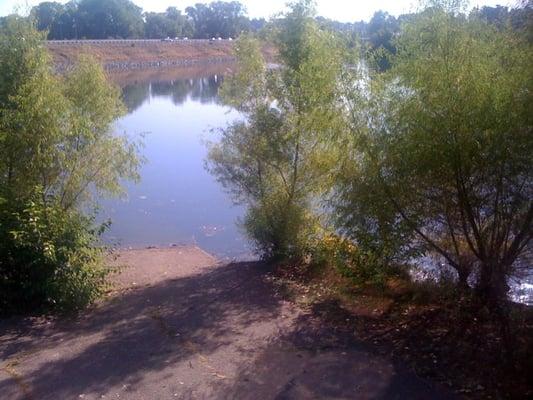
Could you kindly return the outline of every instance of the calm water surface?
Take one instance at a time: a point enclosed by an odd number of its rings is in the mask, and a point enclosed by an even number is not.
[[[205,161],[207,153],[206,140],[216,141],[218,134],[211,129],[223,126],[240,117],[237,112],[221,104],[218,98],[218,90],[223,79],[219,74],[191,79],[168,79],[167,73],[165,79],[152,78],[128,84],[123,87],[123,97],[129,111],[128,115],[116,121],[116,129],[134,139],[143,138],[144,146],[141,151],[146,160],[140,171],[141,179],[139,183],[126,183],[127,198],[119,200],[102,200],[101,217],[112,219],[112,226],[105,236],[105,241],[124,247],[169,246],[173,244],[196,244],[205,250],[221,258],[230,257],[244,258],[250,255],[249,245],[236,224],[245,209],[234,205],[221,186],[205,169]]]

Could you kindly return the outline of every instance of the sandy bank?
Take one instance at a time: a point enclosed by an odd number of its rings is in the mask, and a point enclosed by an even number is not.
[[[113,285],[116,290],[131,289],[158,284],[166,280],[178,279],[193,274],[197,274],[202,273],[216,265],[218,262],[216,258],[198,247],[194,246],[179,246],[171,248],[156,248],[125,250],[119,250],[110,257],[110,265],[121,268],[120,273],[112,277]]]

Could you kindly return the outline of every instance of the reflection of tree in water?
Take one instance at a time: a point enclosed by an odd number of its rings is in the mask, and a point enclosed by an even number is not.
[[[128,85],[123,88],[123,99],[130,113],[134,111],[151,97],[169,97],[175,105],[181,105],[189,98],[194,101],[198,101],[204,104],[209,103],[219,103],[218,91],[223,81],[221,76],[213,75],[215,76],[197,79],[182,79],[170,81],[156,81],[141,83],[137,83]]]
[[[149,95],[149,83],[147,82],[141,83],[137,82],[137,83],[128,85],[122,88],[122,97],[123,101],[126,106],[129,113],[131,113],[141,106],[147,99]]]
[[[223,81],[223,77],[215,75],[210,77],[194,80],[194,84],[192,88],[191,95],[191,99],[198,101],[202,103],[210,103],[212,102],[219,103],[219,99],[217,95],[220,87]]]

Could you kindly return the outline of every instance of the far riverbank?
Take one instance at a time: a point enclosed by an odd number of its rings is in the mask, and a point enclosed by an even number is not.
[[[144,40],[82,40],[78,41],[47,41],[47,46],[52,56],[57,70],[61,72],[67,70],[74,65],[82,54],[90,55],[100,62],[106,71],[115,72],[159,68],[186,67],[212,65],[228,63],[235,61],[234,52],[234,41],[226,40],[182,40],[174,41]],[[274,56],[274,52],[271,47],[265,45],[263,51],[266,58],[271,60]]]

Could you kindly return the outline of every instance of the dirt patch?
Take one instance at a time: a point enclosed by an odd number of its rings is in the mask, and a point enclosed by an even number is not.
[[[122,250],[110,256],[110,265],[119,269],[120,272],[112,277],[112,282],[114,289],[120,291],[126,289],[136,288],[158,284],[166,280],[178,279],[187,276],[191,275],[191,271],[197,274],[203,273],[217,264],[216,258],[197,247],[191,246],[180,246],[166,249],[157,248],[145,249]]]
[[[272,279],[271,267],[261,263],[219,264],[199,248],[146,249],[120,252],[113,264],[127,266],[115,280],[121,293],[76,316],[39,322],[31,319],[0,320],[0,391],[3,397],[15,400],[35,399],[39,400],[125,398],[129,400],[154,399],[263,399],[267,400],[352,399],[455,399],[449,392],[418,377],[403,365],[393,362],[388,355],[378,355],[339,331],[314,322],[321,322],[315,315],[287,300]]]
[[[418,287],[400,279],[393,280],[384,288],[365,286],[357,287],[330,270],[313,271],[305,266],[284,265],[277,269],[276,278],[294,300],[308,308],[315,326],[335,331],[337,337],[344,335],[376,348],[380,354],[390,356],[411,366],[419,376],[439,382],[464,397],[474,399],[515,399],[530,398],[533,394],[533,383],[530,379],[530,372],[533,368],[532,360],[533,350],[533,312],[532,308],[515,304],[511,305],[514,318],[513,333],[516,339],[514,361],[511,365],[504,351],[499,328],[488,316],[484,317],[466,311],[463,305],[440,297],[435,288]]]

